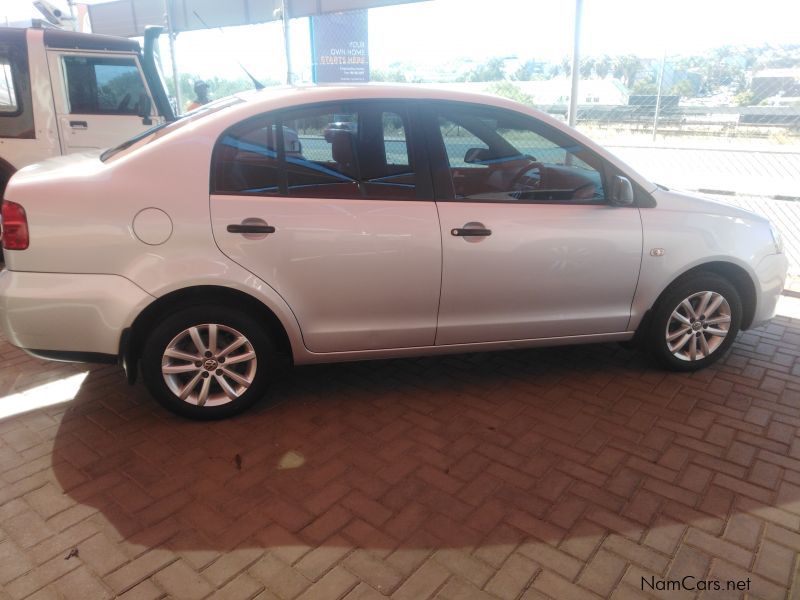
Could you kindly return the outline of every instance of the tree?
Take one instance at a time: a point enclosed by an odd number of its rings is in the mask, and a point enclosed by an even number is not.
[[[534,101],[533,97],[524,92],[520,87],[509,81],[501,81],[491,85],[488,89],[489,92],[530,106],[534,106]]]
[[[658,91],[658,86],[654,81],[650,80],[638,80],[631,89],[631,93],[638,95],[657,95]]]
[[[669,92],[670,95],[676,95],[685,98],[694,96],[695,92],[694,88],[691,83],[688,79],[682,79],[674,85]]]
[[[535,79],[537,74],[541,71],[541,65],[533,60],[529,60],[518,67],[518,68],[512,76],[512,80],[525,81],[529,81]]]
[[[567,76],[565,77],[570,77],[572,72],[572,62],[570,58],[566,57],[561,60],[560,67],[561,71]]]
[[[611,71],[613,66],[613,62],[610,56],[605,55],[598,59],[595,63],[595,72],[600,79],[605,79]]]
[[[636,80],[637,74],[642,64],[640,58],[633,55],[626,55],[624,56],[617,57],[614,67],[614,77],[623,80],[626,86],[630,89],[632,89]]]
[[[495,57],[482,64],[478,65],[463,75],[459,79],[460,81],[473,82],[480,82],[499,81],[505,78],[503,58]]]
[[[404,83],[408,81],[404,73],[398,69],[389,69],[388,71],[384,71],[377,69],[371,69],[370,74],[370,80],[377,82],[399,82]]]
[[[589,57],[584,57],[586,58],[581,59],[580,64],[579,71],[582,79],[589,79],[592,75],[594,71],[595,67],[595,62],[593,58]]]
[[[734,103],[738,106],[752,106],[757,104],[757,98],[755,94],[752,90],[746,90],[741,92],[734,97]]]

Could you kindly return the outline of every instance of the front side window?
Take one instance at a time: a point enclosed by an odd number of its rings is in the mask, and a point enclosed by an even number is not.
[[[19,109],[19,105],[17,99],[17,95],[14,83],[10,58],[7,56],[0,55],[0,114],[7,113],[16,113]]]
[[[496,202],[544,202],[601,203],[605,201],[601,159],[565,134],[525,115],[499,109],[469,106],[446,106],[436,111],[436,117],[450,171],[455,199]]]
[[[407,136],[408,118],[403,107],[385,106],[380,103],[357,103],[352,106],[338,105],[299,109],[251,119],[228,130],[220,139],[215,150],[213,190],[217,193],[280,194],[297,197],[404,199],[417,198],[417,177],[413,164],[413,156]]]
[[[96,114],[135,115],[139,114],[144,105],[147,94],[141,74],[135,60],[131,58],[109,57],[64,56],[63,62],[68,94],[69,110],[71,114]]]

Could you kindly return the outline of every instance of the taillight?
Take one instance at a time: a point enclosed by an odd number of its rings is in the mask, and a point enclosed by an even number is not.
[[[29,232],[26,214],[24,209],[20,204],[4,200],[2,203],[2,247],[7,250],[24,250],[28,248],[29,244]]]

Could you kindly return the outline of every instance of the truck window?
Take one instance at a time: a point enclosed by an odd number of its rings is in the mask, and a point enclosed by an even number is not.
[[[172,133],[191,123],[229,107],[243,102],[243,99],[237,96],[229,96],[204,105],[188,114],[178,117],[175,121],[163,123],[135,136],[115,147],[108,149],[99,156],[104,163],[119,156],[123,156],[164,136]]]
[[[18,111],[19,106],[17,100],[16,92],[12,75],[11,63],[9,57],[0,55],[0,113],[14,113]]]
[[[71,56],[64,56],[63,62],[68,94],[70,114],[137,115],[145,100],[147,94],[137,63],[131,58]]]

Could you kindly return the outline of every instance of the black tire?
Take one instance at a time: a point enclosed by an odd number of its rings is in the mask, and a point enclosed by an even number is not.
[[[742,305],[740,296],[735,287],[724,277],[712,272],[699,272],[676,281],[662,296],[654,308],[646,334],[643,338],[644,346],[660,365],[674,371],[695,371],[709,366],[724,356],[734,341],[740,329],[742,313]],[[707,315],[697,315],[697,319],[692,318],[690,325],[682,325],[672,320],[673,313],[684,300],[704,292],[712,292],[723,297],[727,304],[730,322],[720,325],[708,325],[699,318]],[[696,338],[698,356],[703,354],[700,338],[713,341],[707,342],[710,351],[707,355],[693,360],[676,356],[674,351],[670,349],[667,340],[668,326],[673,334],[679,333],[679,328],[686,327]],[[723,329],[724,325],[728,325],[727,334],[720,342],[716,341],[719,336],[707,334],[708,328]],[[677,351],[682,355],[690,355],[689,347],[693,342],[690,336],[686,346]],[[695,308],[699,308],[702,296],[695,296],[689,303]],[[686,334],[681,334],[673,343],[678,344]],[[695,325],[693,321],[700,321],[700,326]]]
[[[264,396],[267,385],[278,363],[278,355],[268,329],[250,316],[234,309],[217,305],[197,305],[179,310],[158,323],[144,343],[141,360],[143,380],[150,393],[167,409],[179,415],[198,420],[212,420],[226,418],[242,412]],[[162,371],[162,362],[166,348],[176,340],[191,339],[184,333],[194,326],[208,333],[208,324],[218,325],[218,348],[227,344],[239,334],[247,339],[247,343],[228,355],[229,359],[251,352],[255,353],[255,365],[252,360],[226,367],[222,358],[217,366],[212,366],[216,358],[208,357],[210,362],[185,374],[169,375],[172,387],[168,384]],[[210,379],[207,405],[198,405],[199,399],[182,400],[174,390],[194,378],[198,374],[203,376],[193,388],[200,395],[199,389],[204,386],[203,379]],[[221,377],[229,384],[239,385],[226,374],[234,371],[242,378],[251,378],[250,386],[237,390],[241,394],[230,400],[219,383]],[[179,358],[168,361],[177,366],[191,367],[192,363]],[[186,347],[186,353],[194,353],[193,345]],[[212,369],[204,374],[209,364]]]

